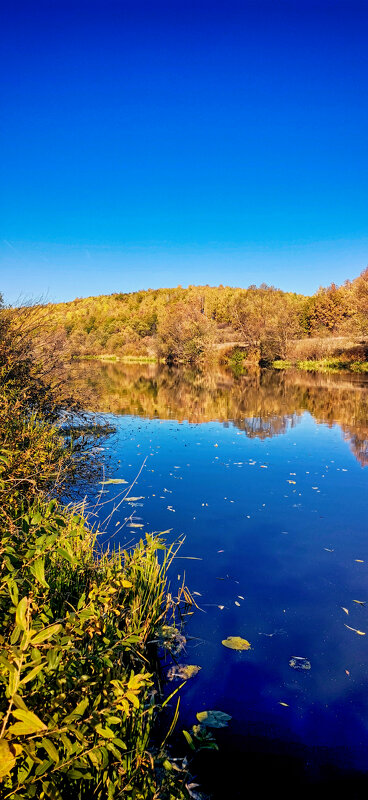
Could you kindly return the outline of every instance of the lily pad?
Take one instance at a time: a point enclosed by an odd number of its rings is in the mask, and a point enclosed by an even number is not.
[[[311,664],[309,660],[303,657],[292,657],[289,662],[289,666],[297,670],[310,670],[311,668]]]
[[[227,648],[241,651],[243,650],[247,650],[251,649],[251,644],[246,640],[238,636],[230,636],[226,639],[222,640],[222,644]]]
[[[196,716],[201,725],[214,728],[221,728],[226,727],[228,723],[232,718],[231,716],[223,712],[215,710],[199,712],[196,715]]]

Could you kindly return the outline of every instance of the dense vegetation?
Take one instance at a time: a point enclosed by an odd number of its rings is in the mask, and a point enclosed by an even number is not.
[[[49,798],[53,800],[101,800],[124,796],[128,800],[189,797],[188,774],[181,761],[170,759],[165,744],[170,721],[165,721],[163,736],[153,744],[152,727],[162,703],[158,681],[158,642],[166,652],[179,652],[185,641],[176,624],[181,606],[191,601],[184,586],[176,600],[167,592],[167,567],[175,552],[158,537],[146,537],[129,552],[100,550],[98,530],[91,530],[83,505],[62,505],[61,498],[72,480],[89,469],[89,440],[102,432],[80,416],[77,405],[68,398],[53,360],[39,362],[33,350],[34,318],[31,309],[12,314],[0,312],[0,787],[1,798]],[[213,747],[213,740],[203,727],[202,742]]]
[[[247,353],[247,358],[254,361],[293,358],[323,357],[317,342],[335,339],[338,353],[348,357],[365,359],[365,351],[354,352],[354,347],[368,336],[368,268],[358,278],[339,287],[333,284],[327,288],[322,288],[312,297],[282,291],[263,284],[258,288],[252,286],[247,289],[225,287],[195,286],[184,288],[150,290],[125,294],[77,299],[72,302],[46,306],[44,310],[45,320],[50,333],[68,356],[116,355],[121,356],[161,357],[168,361],[194,362],[224,352],[237,344]],[[309,356],[310,348],[304,352],[300,342],[308,342],[311,338],[314,343],[312,349],[314,355]],[[295,355],[295,342],[299,349]]]

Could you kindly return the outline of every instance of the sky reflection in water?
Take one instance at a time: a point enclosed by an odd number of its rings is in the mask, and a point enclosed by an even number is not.
[[[113,411],[117,434],[108,444],[113,477],[133,480],[146,457],[147,461],[131,494],[144,497],[133,505],[124,502],[109,526],[110,535],[131,512],[140,529],[125,526],[116,539],[124,544],[139,532],[171,529],[168,539],[186,536],[172,573],[173,587],[183,580],[184,569],[187,583],[203,610],[189,618],[187,630],[189,637],[185,661],[203,667],[184,689],[181,710],[181,728],[194,723],[195,711],[216,707],[234,717],[227,735],[238,750],[249,746],[248,736],[314,748],[312,760],[364,771],[368,769],[368,551],[366,513],[368,434],[368,380],[363,377],[264,372],[235,379],[227,373],[181,374],[154,367],[82,364],[77,379],[91,388],[95,408]],[[238,653],[224,648],[220,641],[230,635],[240,635],[251,641],[251,651]],[[288,666],[291,656],[305,656],[311,663],[311,670],[298,672]],[[108,485],[102,501],[113,499],[124,487]],[[109,503],[100,512],[102,520],[110,508]],[[345,625],[367,633],[360,636]],[[364,607],[353,600],[367,601]]]

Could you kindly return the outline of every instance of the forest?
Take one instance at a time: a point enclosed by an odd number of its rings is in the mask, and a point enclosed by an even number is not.
[[[122,293],[96,297],[78,298],[71,302],[42,305],[43,334],[47,331],[57,346],[67,357],[114,356],[121,358],[162,359],[168,362],[188,363],[222,357],[236,348],[240,349],[249,361],[267,363],[277,359],[315,359],[336,355],[346,359],[366,361],[365,340],[368,335],[368,267],[358,277],[339,286],[332,284],[326,288],[320,288],[312,297],[281,290],[265,284],[243,288],[199,286],[153,289],[126,294]]]

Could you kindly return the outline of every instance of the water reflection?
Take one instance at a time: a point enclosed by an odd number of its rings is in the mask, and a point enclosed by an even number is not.
[[[200,372],[188,370],[169,369],[160,365],[131,365],[91,362],[78,362],[72,366],[70,376],[76,389],[90,409],[118,414],[140,416],[151,419],[174,419],[180,422],[201,423],[216,420],[226,424],[231,423],[251,437],[264,439],[282,434],[297,424],[304,412],[309,412],[317,422],[332,425],[339,425],[355,456],[362,466],[368,465],[368,376],[337,374],[315,374],[290,370],[279,372],[268,370],[255,370],[239,377],[219,368]]]
[[[89,487],[91,503],[110,541],[125,547],[145,532],[165,531],[168,541],[186,538],[170,575],[173,589],[185,578],[203,610],[187,618],[186,662],[202,668],[183,690],[177,752],[182,752],[181,728],[190,729],[197,711],[213,708],[225,711],[233,718],[228,729],[219,732],[221,748],[209,765],[207,782],[215,800],[244,800],[244,775],[255,782],[262,797],[276,790],[304,797],[304,788],[321,797],[327,772],[327,789],[333,790],[345,769],[349,782],[349,797],[361,797],[368,787],[368,670],[366,654],[368,629],[366,499],[367,473],[358,466],[368,463],[368,381],[366,376],[316,375],[299,372],[254,371],[238,378],[220,369],[198,373],[146,366],[81,362],[73,366],[74,387],[91,409],[115,413],[116,434],[105,447],[111,475],[125,483]],[[245,653],[227,650],[221,641],[236,634],[250,641],[253,648]],[[306,657],[312,669],[298,672],[290,668],[291,657]],[[121,490],[135,481],[134,497],[123,502]],[[364,787],[355,795],[360,769],[364,775]],[[354,458],[341,438],[348,439]]]

